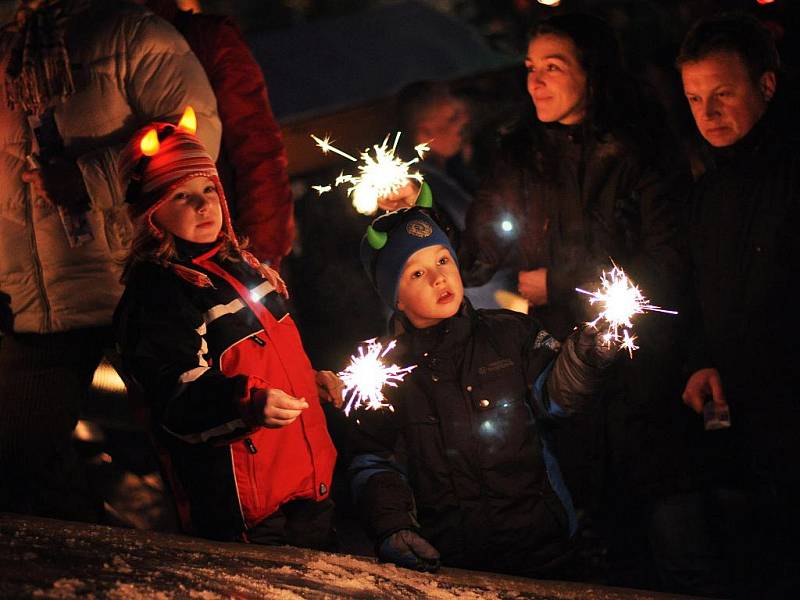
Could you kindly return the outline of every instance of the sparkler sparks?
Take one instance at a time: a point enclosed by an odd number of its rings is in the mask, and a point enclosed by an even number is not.
[[[337,373],[345,385],[343,396],[345,402],[344,413],[349,416],[350,411],[362,406],[371,410],[377,410],[383,408],[393,409],[381,391],[385,385],[395,387],[417,366],[399,367],[395,365],[387,366],[382,359],[397,345],[394,340],[384,349],[382,344],[375,339],[365,340],[364,345],[359,346],[357,355],[352,355],[350,363],[344,371]]]
[[[333,146],[329,136],[321,138],[311,134],[312,138],[323,153],[333,152],[357,164],[358,175],[341,174],[336,178],[334,185],[350,184],[347,193],[352,199],[353,205],[360,214],[372,215],[377,211],[379,198],[396,193],[411,179],[422,182],[422,175],[418,172],[412,172],[408,169],[420,160],[430,149],[427,143],[418,144],[415,148],[417,157],[407,162],[396,156],[396,149],[401,133],[397,132],[390,147],[388,134],[380,145],[372,145],[372,155],[369,148],[360,153],[359,159]],[[332,186],[312,186],[321,194],[330,190]]]
[[[632,283],[621,268],[614,265],[612,269],[608,274],[604,270],[601,277],[601,287],[592,293],[576,287],[576,291],[590,296],[590,304],[600,303],[601,308],[596,319],[587,324],[597,328],[599,321],[607,321],[607,328],[600,336],[606,344],[619,343],[621,348],[626,349],[631,357],[634,350],[639,349],[635,344],[636,336],[632,335],[632,319],[635,315],[647,312],[658,312],[676,315],[677,311],[663,309],[650,303],[637,286]]]

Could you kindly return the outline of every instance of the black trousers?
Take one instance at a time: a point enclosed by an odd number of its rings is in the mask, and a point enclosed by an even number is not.
[[[299,499],[285,503],[260,523],[245,533],[249,542],[266,545],[289,545],[327,551],[335,551],[337,543],[332,524],[334,503],[329,499],[318,502],[311,500]]]
[[[110,328],[88,328],[67,332],[48,334],[15,334],[3,337],[0,343],[0,510],[62,519],[95,522],[102,520],[103,511],[102,501],[91,492],[83,469],[72,445],[71,434],[76,424],[94,372],[111,337]]]

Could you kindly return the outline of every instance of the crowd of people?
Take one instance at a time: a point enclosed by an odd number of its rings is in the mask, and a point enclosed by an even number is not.
[[[791,277],[800,267],[798,196],[800,130],[792,117],[795,97],[769,30],[745,14],[720,14],[699,20],[686,35],[674,62],[702,144],[689,155],[666,108],[627,69],[613,28],[597,16],[567,12],[539,21],[530,32],[525,60],[528,106],[500,129],[478,179],[465,167],[470,105],[444,82],[415,83],[398,95],[398,115],[411,145],[430,142],[422,186],[413,182],[381,202],[385,215],[357,221],[355,244],[339,231],[337,253],[359,262],[376,302],[330,279],[319,283],[339,304],[368,311],[377,325],[388,315],[395,360],[417,366],[388,396],[392,411],[359,410],[342,421],[342,384],[330,364],[312,365],[304,346],[315,334],[313,308],[326,297],[291,297],[279,271],[296,235],[285,153],[262,74],[232,21],[179,11],[171,0],[123,4],[91,0],[22,0],[14,21],[1,29],[0,178],[6,191],[0,210],[0,511],[103,523],[103,501],[87,482],[70,440],[92,374],[103,354],[112,354],[132,401],[144,407],[153,445],[184,533],[220,540],[336,550],[334,479],[345,480],[378,559],[425,572],[448,566],[535,577],[609,583],[714,597],[789,598],[799,593],[797,541],[800,537],[800,442],[794,432],[800,405],[792,386]],[[636,321],[637,351],[630,356],[602,338],[576,288],[593,289],[613,259],[658,304],[679,310],[677,317],[651,315]],[[510,280],[528,314],[491,307],[495,291]],[[294,268],[290,282],[315,273]]]

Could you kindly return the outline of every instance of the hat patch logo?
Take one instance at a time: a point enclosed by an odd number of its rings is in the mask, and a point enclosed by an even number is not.
[[[430,236],[433,232],[431,225],[421,220],[413,220],[406,224],[406,230],[409,235],[420,238],[425,238]]]

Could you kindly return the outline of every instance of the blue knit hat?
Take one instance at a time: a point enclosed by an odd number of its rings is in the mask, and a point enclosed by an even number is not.
[[[417,204],[412,207],[385,214],[373,221],[362,239],[360,249],[361,260],[367,274],[383,300],[392,308],[396,307],[399,281],[406,262],[417,251],[430,246],[441,245],[448,249],[456,261],[456,254],[447,236],[430,214],[432,199],[429,187],[423,182]]]

